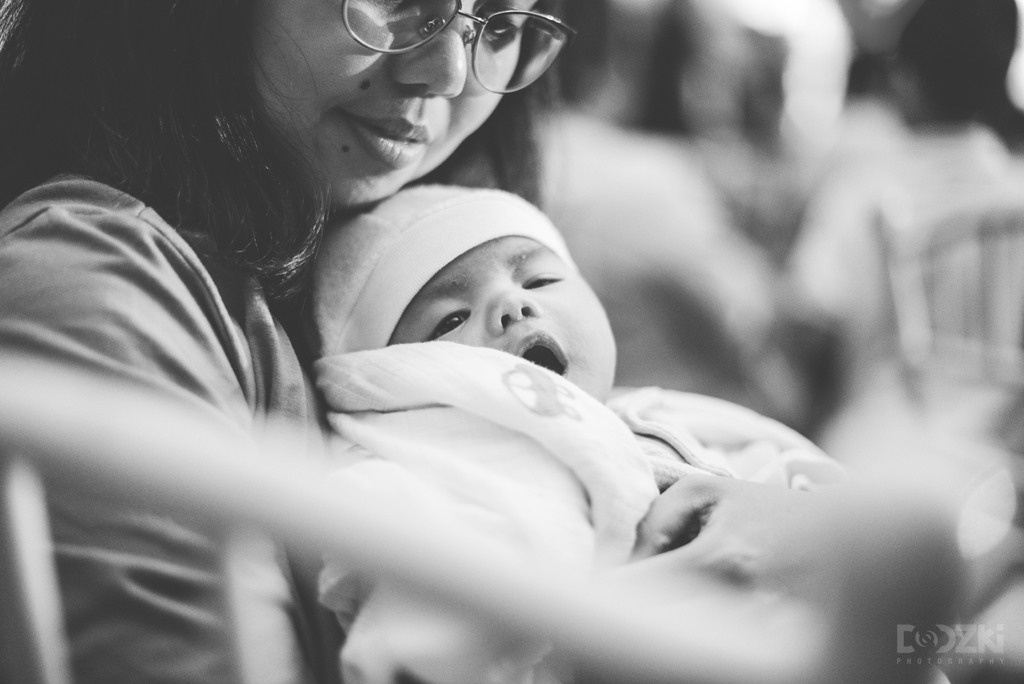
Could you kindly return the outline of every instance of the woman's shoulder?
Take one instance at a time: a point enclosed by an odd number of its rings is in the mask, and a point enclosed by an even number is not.
[[[203,262],[185,239],[154,210],[138,199],[109,185],[78,176],[59,176],[29,190],[0,210],[0,251],[17,250],[19,260],[48,258],[57,261],[64,259],[88,272],[101,265],[117,265],[118,272],[126,277],[144,270],[152,277],[164,276],[189,281],[191,290],[200,289],[210,300],[217,300],[216,289]],[[26,246],[46,244],[45,250]]]
[[[270,314],[266,298],[253,278],[205,263],[179,233],[143,202],[109,186],[83,178],[59,177],[30,190],[0,211],[0,349],[85,366],[176,394],[182,389],[246,423],[255,415],[283,410],[306,418],[309,411],[303,374],[286,335]]]
[[[154,315],[162,311],[178,311],[178,321],[199,313],[212,322],[223,322],[228,318],[217,287],[198,255],[176,231],[141,201],[110,186],[84,178],[59,176],[24,193],[0,212],[0,262],[5,264],[0,280],[20,297],[4,297],[6,308],[30,309],[42,305],[57,311],[68,306],[97,319],[128,307]]]
[[[38,230],[43,226],[58,227],[67,232],[87,232],[89,228],[116,234],[114,226],[130,227],[140,234],[167,240],[174,249],[187,253],[192,252],[185,241],[154,211],[138,199],[106,184],[78,176],[58,176],[25,192],[0,211],[0,241],[21,231]],[[82,247],[89,243],[77,243]]]
[[[85,177],[70,175],[61,175],[53,178],[24,192],[2,211],[6,215],[16,215],[21,218],[30,217],[32,213],[54,206],[77,207],[85,211],[106,208],[138,214],[144,207],[143,203],[135,198],[108,185]]]

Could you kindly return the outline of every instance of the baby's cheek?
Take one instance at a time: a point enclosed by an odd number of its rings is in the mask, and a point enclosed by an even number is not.
[[[613,386],[616,368],[617,356],[617,348],[611,328],[602,310],[602,323],[599,336],[602,341],[600,345],[600,358],[596,360],[599,366],[596,370],[603,393],[599,398],[606,399]]]
[[[500,341],[491,336],[487,335],[471,322],[462,326],[457,330],[441,339],[459,344],[475,347],[486,347],[501,350]]]
[[[576,351],[571,360],[567,378],[599,400],[604,401],[610,393],[614,381],[615,365],[615,346],[610,331],[596,326],[589,326],[587,330],[581,332],[575,338],[572,345]]]

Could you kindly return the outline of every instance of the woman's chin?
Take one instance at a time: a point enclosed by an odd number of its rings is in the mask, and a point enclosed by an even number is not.
[[[331,205],[337,210],[351,211],[379,201],[393,195],[404,186],[422,175],[410,172],[395,171],[387,174],[356,179],[349,177],[344,178],[332,183]]]

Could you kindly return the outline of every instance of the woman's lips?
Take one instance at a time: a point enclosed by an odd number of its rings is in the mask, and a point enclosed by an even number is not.
[[[361,145],[370,155],[390,168],[399,169],[409,166],[421,157],[429,140],[427,129],[423,126],[412,124],[405,120],[382,120],[364,119],[347,113],[346,118]]]

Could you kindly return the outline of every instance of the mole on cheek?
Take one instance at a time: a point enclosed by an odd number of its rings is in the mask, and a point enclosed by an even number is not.
[[[369,80],[365,80],[361,82],[359,86],[361,90],[368,90],[371,86],[371,81]]]

